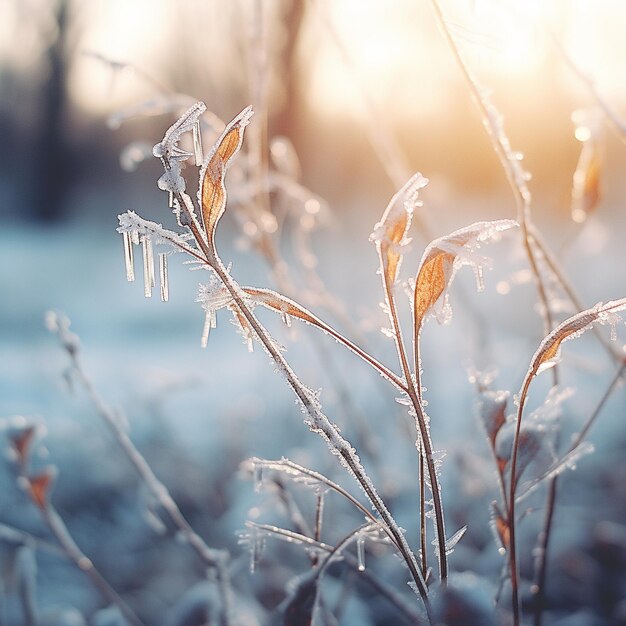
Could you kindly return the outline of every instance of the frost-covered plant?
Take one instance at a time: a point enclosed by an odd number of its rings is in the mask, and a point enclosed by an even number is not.
[[[9,435],[11,457],[18,477],[18,483],[22,487],[38,510],[44,522],[60,548],[61,554],[83,572],[106,601],[117,608],[127,623],[133,626],[143,626],[143,623],[131,608],[114,589],[96,567],[92,561],[79,547],[52,502],[51,495],[57,472],[55,466],[32,467],[33,451],[40,433],[36,423],[19,417],[12,425]],[[22,563],[20,569],[27,577],[23,581],[27,590],[33,587],[36,570],[34,554],[24,552],[21,556],[22,561],[28,558],[28,563]],[[34,598],[29,591],[24,602],[25,623],[33,624],[38,623]],[[37,547],[37,541],[27,537],[25,546]],[[32,577],[33,582],[28,583],[28,577]]]
[[[171,231],[156,223],[144,220],[131,211],[120,215],[118,231],[123,235],[127,278],[134,281],[133,247],[142,244],[144,267],[144,293],[149,296],[155,284],[153,244],[166,245],[175,251],[184,252],[211,271],[211,280],[200,289],[199,300],[207,315],[201,343],[206,344],[209,330],[216,326],[216,311],[226,308],[232,312],[234,320],[250,349],[255,341],[260,343],[298,398],[308,427],[326,441],[332,453],[358,482],[377,514],[368,524],[367,533],[375,525],[400,554],[410,572],[412,587],[422,598],[427,614],[429,610],[427,576],[426,517],[433,517],[440,579],[444,585],[447,577],[447,554],[462,535],[463,528],[446,541],[439,475],[439,454],[433,450],[420,382],[421,364],[419,340],[424,322],[431,313],[446,311],[440,322],[449,319],[448,289],[457,270],[465,264],[474,267],[480,289],[483,268],[489,261],[476,253],[479,247],[517,224],[510,220],[477,223],[435,241],[427,248],[411,288],[414,354],[411,366],[401,331],[395,292],[396,284],[414,208],[419,204],[418,193],[428,182],[419,172],[393,197],[371,236],[378,252],[387,312],[391,326],[388,335],[394,339],[400,361],[401,375],[396,373],[292,299],[268,289],[241,286],[222,262],[216,246],[216,228],[226,208],[227,195],[225,183],[225,173],[242,144],[245,128],[253,112],[249,106],[230,122],[201,163],[197,205],[187,193],[182,170],[192,155],[198,164],[198,124],[204,105],[198,102],[172,126],[152,151],[161,160],[166,173],[159,179],[159,187],[166,192],[181,231]],[[317,394],[301,382],[284,357],[282,349],[256,317],[254,310],[259,305],[279,313],[286,323],[293,317],[314,326],[338,340],[381,374],[401,392],[416,425],[416,443],[421,461],[420,492],[421,552],[416,556],[370,479],[354,448],[322,411]],[[159,258],[161,295],[167,294],[167,252],[161,252]],[[361,555],[363,528],[335,547],[339,551],[354,538]],[[180,142],[186,132],[194,132],[194,153],[184,150]],[[431,498],[427,500],[426,487],[430,490]]]

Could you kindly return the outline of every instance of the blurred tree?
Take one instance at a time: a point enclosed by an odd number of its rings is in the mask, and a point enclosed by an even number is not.
[[[71,152],[64,130],[64,119],[67,108],[67,75],[71,53],[68,35],[68,0],[55,0],[52,11],[55,29],[45,54],[48,67],[40,88],[40,107],[39,132],[34,141],[34,159],[33,178],[36,183],[33,187],[33,207],[36,218],[46,222],[56,221],[62,216],[71,172]]]

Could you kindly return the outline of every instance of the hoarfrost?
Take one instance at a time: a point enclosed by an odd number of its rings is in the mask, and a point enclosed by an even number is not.
[[[445,541],[445,550],[447,556],[452,553],[455,547],[467,531],[468,526],[464,525],[450,537]],[[434,538],[431,543],[437,549],[439,545],[438,539]]]

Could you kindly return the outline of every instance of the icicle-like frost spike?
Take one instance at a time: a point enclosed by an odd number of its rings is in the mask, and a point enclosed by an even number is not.
[[[145,235],[141,237],[143,257],[144,297],[148,298],[152,296],[153,276],[154,269],[153,267],[152,244],[151,239]]]
[[[125,264],[127,281],[132,283],[135,279],[134,264],[133,243],[131,234],[125,230],[122,234],[123,238],[124,252]]]
[[[407,236],[414,209],[422,204],[418,199],[418,191],[428,184],[428,179],[418,172],[393,196],[380,221],[375,226],[369,240],[375,243],[380,258],[381,268],[387,285],[393,285],[397,277],[402,257],[402,247],[409,243]]]
[[[142,218],[133,211],[128,211],[118,216],[119,226],[117,230],[120,233],[129,232],[134,245],[140,245],[140,240],[144,237],[149,237],[155,245],[169,245],[173,250],[180,251],[190,252],[197,255],[198,253],[189,243],[193,237],[192,233],[182,234],[166,229],[160,224]]]
[[[361,572],[365,571],[365,538],[360,534],[356,541],[357,558],[358,570]]]
[[[209,337],[211,328],[216,328],[216,315],[215,310],[207,310],[205,314],[205,319],[201,339],[201,347],[206,348],[208,344]]]
[[[200,125],[199,120],[193,125],[193,143],[194,149],[195,165],[199,167],[202,165],[203,159],[202,138]]]
[[[161,301],[166,302],[169,300],[169,281],[168,276],[167,253],[159,253],[158,257],[159,259],[160,292]]]

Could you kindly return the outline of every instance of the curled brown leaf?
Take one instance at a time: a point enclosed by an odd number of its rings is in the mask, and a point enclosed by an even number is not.
[[[224,212],[226,204],[226,188],[224,182],[227,169],[231,160],[239,150],[243,141],[244,129],[248,124],[253,113],[252,107],[248,106],[236,116],[227,126],[212,148],[205,160],[200,173],[200,187],[198,195],[202,210],[202,215],[205,229],[209,243],[213,240],[215,229],[219,220]]]

